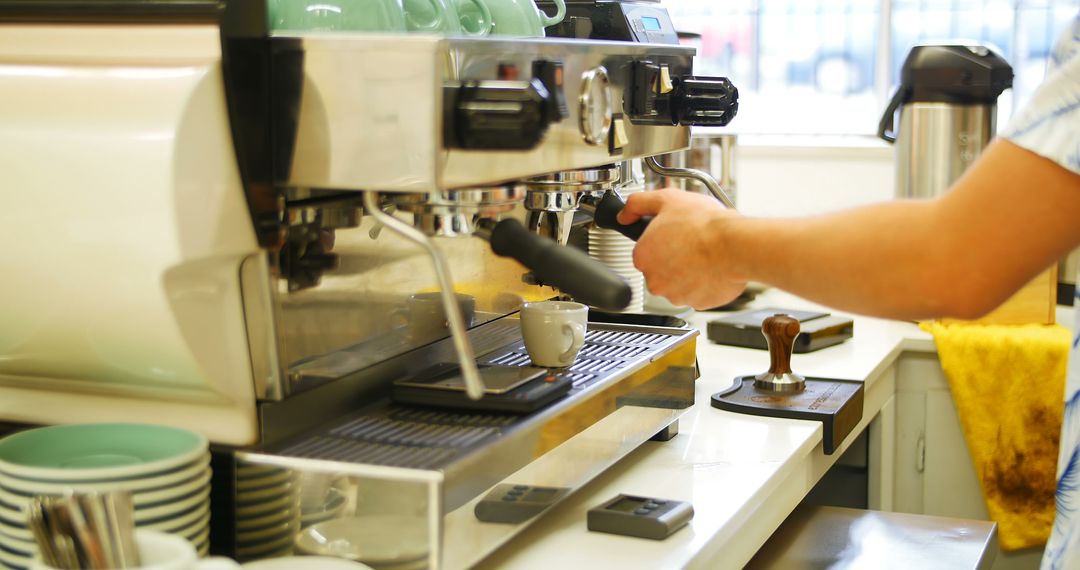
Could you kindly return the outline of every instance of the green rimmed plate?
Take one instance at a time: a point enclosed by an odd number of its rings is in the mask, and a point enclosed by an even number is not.
[[[60,482],[94,479],[127,478],[151,475],[192,462],[208,450],[208,441],[204,436],[184,429],[152,424],[99,423],[52,426],[20,432],[0,440],[0,472],[13,477]]]

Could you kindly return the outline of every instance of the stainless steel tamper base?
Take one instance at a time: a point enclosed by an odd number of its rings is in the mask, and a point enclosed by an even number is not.
[[[790,393],[803,391],[806,385],[805,378],[792,372],[782,373],[765,372],[754,376],[754,386],[759,389],[773,392],[784,393]]]

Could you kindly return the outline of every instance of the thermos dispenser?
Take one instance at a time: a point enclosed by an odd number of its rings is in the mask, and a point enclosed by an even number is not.
[[[990,142],[996,131],[996,107],[999,94],[1012,86],[1013,70],[1005,60],[991,48],[980,45],[920,45],[912,48],[903,65],[900,83],[881,119],[878,133],[881,138],[896,143],[896,196],[902,198],[922,198],[935,196],[945,192]],[[899,110],[899,128],[894,120]]]
[[[897,198],[931,198],[945,193],[990,143],[996,132],[997,100],[1003,91],[1012,87],[1013,71],[1008,62],[988,45],[918,45],[911,49],[902,67],[900,83],[879,123],[879,137],[896,144],[895,182]],[[977,321],[998,324],[1053,323],[1055,319],[1054,306],[1058,296],[1055,267],[1039,275],[998,308]]]

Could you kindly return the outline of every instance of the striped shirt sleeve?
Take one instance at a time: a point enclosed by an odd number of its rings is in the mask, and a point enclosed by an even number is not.
[[[1037,89],[1029,103],[1012,118],[1002,135],[1015,144],[1052,160],[1073,172],[1080,174],[1080,13],[1064,31],[1051,56],[1045,80]]]

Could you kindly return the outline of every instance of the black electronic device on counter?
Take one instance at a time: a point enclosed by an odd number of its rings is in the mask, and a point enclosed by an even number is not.
[[[801,327],[801,334],[796,338],[793,349],[793,353],[807,353],[838,344],[853,336],[853,322],[850,318],[835,316],[825,312],[791,310],[776,308],[766,308],[740,312],[709,321],[707,325],[707,335],[710,340],[718,344],[768,350],[767,342],[761,331],[763,321],[768,317],[778,314],[786,314],[798,320]]]
[[[694,512],[691,504],[686,502],[621,494],[587,512],[587,530],[658,540],[666,538],[687,524],[693,516]]]
[[[485,386],[483,398],[474,401],[467,396],[459,366],[455,363],[438,363],[415,374],[393,381],[390,398],[397,403],[433,407],[512,413],[528,413],[538,410],[567,394],[572,387],[572,380],[560,372],[529,366],[506,366],[483,364],[477,365]]]
[[[606,40],[661,44],[679,44],[679,38],[667,10],[656,0],[566,0],[566,15],[561,23],[546,29],[546,37]],[[536,4],[548,14],[553,14],[557,8],[552,0],[538,0]]]
[[[474,506],[474,513],[479,521],[506,524],[518,524],[535,516],[556,503],[569,493],[569,489],[563,488],[526,485],[499,484]]]

